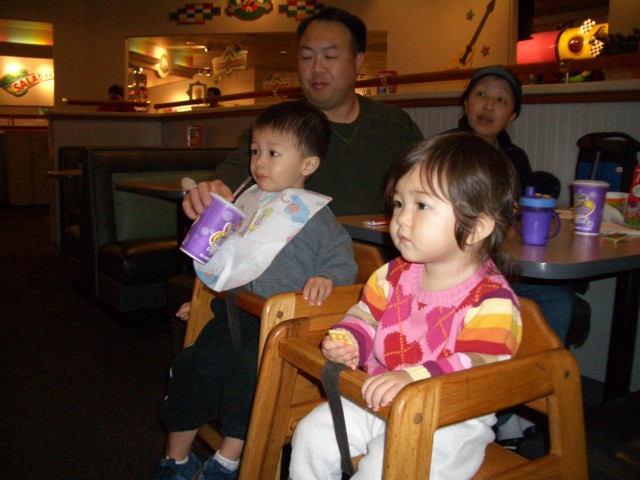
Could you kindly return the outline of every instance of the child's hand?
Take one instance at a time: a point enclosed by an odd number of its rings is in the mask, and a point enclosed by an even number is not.
[[[410,375],[405,371],[399,370],[381,374],[367,378],[363,384],[361,392],[362,396],[368,407],[374,411],[378,411],[380,407],[384,407],[390,404],[401,389],[413,381]]]
[[[187,302],[182,304],[176,313],[175,316],[185,321],[187,321],[189,316],[190,308],[190,302]]]
[[[332,280],[326,277],[316,276],[308,279],[305,284],[303,290],[303,297],[313,306],[319,306],[328,298],[332,290]]]
[[[345,341],[333,339],[329,334],[323,339],[322,346],[322,350],[324,357],[335,363],[345,364],[348,367],[354,370],[357,368],[357,364],[358,356],[357,347],[353,345],[343,342]]]

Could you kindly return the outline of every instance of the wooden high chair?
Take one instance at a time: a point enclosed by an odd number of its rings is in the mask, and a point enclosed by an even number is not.
[[[550,328],[534,302],[520,297],[523,326],[523,340],[516,358],[412,383],[398,394],[391,406],[381,409],[378,415],[388,420],[383,478],[387,480],[428,479],[433,436],[436,428],[523,404],[548,415],[551,450],[541,458],[530,461],[494,443],[488,445],[484,462],[474,479],[501,478],[518,479],[541,478],[588,479],[580,379],[577,363]],[[343,314],[330,314],[290,320],[274,327],[269,335],[262,360],[249,430],[240,471],[240,480],[275,479],[282,446],[290,440],[297,422],[322,400],[301,394],[300,386],[312,382],[318,384],[325,359],[318,347],[328,328],[342,318]],[[362,384],[367,376],[362,370],[341,372],[340,386],[341,394],[364,407],[360,393]]]
[[[375,270],[385,263],[377,247],[354,241],[354,254],[358,269],[355,285],[335,287],[327,300],[320,306],[310,306],[308,302],[302,298],[302,292],[283,293],[266,299],[249,291],[242,291],[237,294],[236,301],[238,307],[261,319],[259,350],[259,360],[267,337],[274,325],[292,318],[331,313],[343,314],[358,301],[364,283]],[[192,344],[208,321],[212,320],[211,301],[218,293],[210,289],[196,277],[193,290],[190,311],[185,334],[184,346]],[[208,446],[215,450],[219,449],[222,443],[222,438],[212,425],[206,424],[199,430],[198,434]],[[312,396],[319,397],[316,385],[312,384],[309,389]]]

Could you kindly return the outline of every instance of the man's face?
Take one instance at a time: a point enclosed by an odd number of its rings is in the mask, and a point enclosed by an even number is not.
[[[308,101],[313,105],[328,114],[331,110],[339,108],[354,95],[355,81],[364,57],[364,53],[358,53],[354,58],[351,34],[344,26],[336,22],[314,21],[307,28],[301,37],[298,46],[298,74],[301,87]]]

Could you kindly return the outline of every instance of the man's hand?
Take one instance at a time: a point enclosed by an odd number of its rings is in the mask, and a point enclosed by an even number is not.
[[[232,190],[225,184],[219,180],[215,180],[210,182],[201,182],[184,197],[182,204],[184,212],[192,221],[205,210],[204,209],[211,205],[212,200],[210,192],[214,193],[227,200],[233,202]]]
[[[402,370],[398,370],[381,374],[367,378],[363,384],[361,392],[362,396],[368,407],[374,411],[378,411],[380,407],[384,407],[390,404],[401,389],[413,381],[409,373]]]
[[[320,306],[329,296],[332,290],[332,280],[326,277],[316,276],[317,277],[312,277],[307,280],[303,288],[303,295],[304,299],[309,301],[310,305],[315,306]]]

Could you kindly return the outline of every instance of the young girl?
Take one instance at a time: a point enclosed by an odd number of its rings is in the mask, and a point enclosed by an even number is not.
[[[404,386],[414,381],[511,358],[521,342],[521,322],[517,298],[500,270],[510,271],[510,259],[500,251],[511,221],[516,196],[515,172],[508,159],[499,151],[477,136],[463,133],[452,133],[438,136],[413,146],[394,168],[389,181],[388,192],[392,199],[393,215],[390,226],[391,236],[401,255],[376,271],[366,284],[361,299],[333,329],[341,330],[351,340],[345,343],[325,337],[322,344],[323,355],[331,361],[362,369],[372,376],[362,385],[362,397],[373,412],[389,404]],[[469,479],[482,463],[486,445],[494,439],[495,414],[440,428],[436,433],[431,463],[431,478]],[[340,457],[329,407],[325,402],[300,422],[294,433],[290,475],[293,480],[341,479]],[[386,425],[379,417],[343,398],[343,403],[351,456],[364,455],[354,479],[381,479]]]

